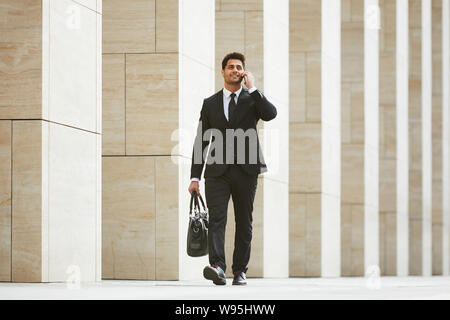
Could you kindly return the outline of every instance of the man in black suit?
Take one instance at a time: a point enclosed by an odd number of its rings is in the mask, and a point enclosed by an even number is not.
[[[199,182],[206,161],[205,178],[205,187],[206,199],[209,211],[209,231],[208,238],[210,266],[205,267],[203,273],[205,278],[217,285],[226,285],[225,269],[226,270],[224,245],[228,203],[231,195],[233,202],[236,226],[232,268],[234,276],[233,285],[245,285],[247,268],[250,256],[252,233],[252,220],[253,204],[256,191],[258,174],[266,172],[267,168],[262,155],[256,127],[259,120],[269,121],[275,118],[277,114],[277,110],[255,86],[254,76],[249,72],[245,70],[245,58],[242,54],[234,52],[226,55],[222,62],[222,75],[224,79],[224,88],[212,96],[204,100],[200,114],[200,118],[192,156],[190,193],[195,192],[200,195]],[[244,78],[246,88],[242,87],[241,83]],[[204,152],[208,150],[208,144],[210,146],[207,158]]]

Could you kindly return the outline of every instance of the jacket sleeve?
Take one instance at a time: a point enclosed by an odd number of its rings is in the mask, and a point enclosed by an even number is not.
[[[191,170],[191,178],[197,178],[200,180],[203,169],[205,162],[205,156],[206,158],[205,152],[209,144],[209,139],[205,141],[203,139],[205,133],[210,127],[207,115],[205,105],[206,107],[206,103],[204,100],[200,115],[199,123],[198,125],[196,137],[194,143],[192,155]]]
[[[263,94],[258,91],[260,90],[256,90],[250,94],[254,100],[255,102],[256,110],[258,118],[258,120],[261,119],[264,121],[269,121],[274,119],[277,115],[277,110],[273,104],[267,100],[267,99]]]

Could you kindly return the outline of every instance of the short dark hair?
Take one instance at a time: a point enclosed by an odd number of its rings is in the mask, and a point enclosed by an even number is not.
[[[228,60],[232,59],[236,59],[241,61],[243,65],[244,70],[245,68],[245,56],[242,54],[237,52],[234,52],[227,54],[222,61],[222,70],[224,70],[228,62]]]

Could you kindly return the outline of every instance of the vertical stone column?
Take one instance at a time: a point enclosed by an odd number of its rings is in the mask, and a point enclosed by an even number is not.
[[[443,184],[442,188],[443,198],[443,237],[442,241],[443,261],[443,275],[447,277],[450,273],[450,188],[450,107],[450,5],[449,1],[443,0],[442,7],[442,43],[443,47],[442,54],[442,68],[443,72],[442,79],[443,101],[442,121],[443,131],[443,165],[442,169],[443,173]]]
[[[409,223],[409,275],[422,275],[422,236],[423,210],[422,203],[423,199],[422,194],[422,162],[422,74],[422,0],[409,0],[409,119]]]
[[[104,3],[104,39],[103,43],[104,83],[104,112],[103,187],[103,277],[109,279],[134,279],[159,280],[199,279],[207,257],[200,259],[189,258],[186,253],[186,238],[190,195],[188,191],[192,148],[203,99],[213,94],[214,66],[214,3],[208,0],[196,1],[195,6],[176,0],[145,0],[127,1],[111,0]],[[201,191],[204,197],[204,187],[202,178]]]
[[[0,281],[11,281],[11,233],[12,205],[11,207],[12,178],[11,171],[12,161],[12,120],[0,120]]]
[[[421,105],[422,111],[422,179],[422,266],[422,275],[427,276],[432,276],[432,181],[432,4],[431,0],[422,0],[422,101]]]
[[[379,4],[380,6],[381,27],[380,34],[380,68],[379,82],[380,86],[379,97],[380,106],[379,127],[379,184],[380,246],[380,270],[382,275],[388,275],[392,276],[396,275],[396,257],[397,243],[396,239],[397,199],[396,189],[397,181],[397,154],[396,149],[399,142],[396,135],[396,74],[396,2],[389,0],[380,0]]]
[[[337,1],[328,1],[290,0],[290,107],[289,126],[290,130],[289,159],[289,185],[290,221],[289,226],[290,277],[309,276],[338,276],[340,272],[340,194],[341,190],[340,175],[341,147],[340,116],[341,38],[340,28],[341,16],[341,3]]]
[[[63,0],[21,1],[2,1],[0,8],[0,61],[0,81],[2,85],[0,89],[0,155],[2,159],[0,170],[0,214],[2,238],[0,248],[0,276],[2,281],[25,282],[84,281],[97,281],[101,279],[101,182],[101,48],[102,0],[85,1],[81,4],[75,1]]]
[[[396,239],[397,243],[396,259],[397,271],[397,276],[407,276],[408,272],[409,238],[408,233],[409,225],[408,221],[409,177],[409,142],[408,121],[409,75],[408,71],[409,59],[409,48],[408,44],[409,36],[409,27],[408,22],[409,4],[408,0],[397,0],[396,5],[396,75],[396,134],[398,143],[396,148],[397,160],[396,165],[397,171],[396,178],[397,210],[396,229],[397,235]]]
[[[364,91],[365,87],[364,80],[364,0],[342,0],[342,95],[341,99],[342,105],[342,177],[341,184],[342,192],[341,200],[342,268],[342,275],[347,276],[364,275],[364,247],[365,201],[365,164],[364,160],[365,136]]]
[[[378,272],[379,264],[379,43],[380,13],[378,0],[364,0],[364,94],[364,270],[369,273]]]
[[[263,218],[264,224],[263,230],[264,242],[264,277],[289,277],[289,271],[289,84],[289,0],[264,0],[264,69],[265,93],[268,98],[277,108],[277,118],[264,124],[264,146],[265,158],[269,171],[263,176],[264,186]]]
[[[432,145],[432,218],[432,275],[442,275],[442,257],[443,253],[442,249],[443,229],[443,215],[442,206],[443,202],[442,185],[443,150],[442,145],[443,141],[442,130],[443,101],[442,96],[442,65],[442,0],[432,0],[432,30],[431,34],[432,46]]]
[[[128,1],[111,0],[104,3],[103,10],[104,117],[103,182],[103,209],[102,223],[103,229],[102,272],[103,278],[112,279],[174,280],[179,278],[179,218],[179,196],[177,187],[179,182],[178,165],[170,159],[177,140],[173,135],[179,127],[179,1],[146,0]],[[175,153],[176,159],[181,154]]]
[[[378,1],[374,0],[344,1],[342,15],[342,111],[342,196],[341,201],[342,223],[342,273],[349,276],[364,275],[366,268],[379,266],[379,228],[378,200],[379,127],[379,100],[378,96],[379,88],[379,31],[380,17]]]
[[[188,257],[186,251],[186,243],[188,227],[188,212],[190,196],[187,190],[190,181],[192,149],[202,106],[204,99],[214,94],[215,87],[214,78],[218,71],[214,61],[215,43],[215,2],[208,0],[198,0],[194,6],[185,1],[180,1],[180,8],[179,27],[180,33],[179,46],[180,58],[179,62],[180,68],[179,73],[180,77],[179,86],[179,114],[180,118],[179,131],[175,137],[179,140],[178,151],[174,149],[173,154],[179,154],[178,160],[179,166],[178,170],[179,178],[179,247],[178,251],[179,259],[179,279],[203,279],[202,271],[205,265],[209,265],[208,256],[197,258]],[[200,182],[200,191],[205,201],[205,192],[204,177]]]
[[[257,88],[264,93],[265,82],[264,71],[264,25],[263,0],[244,1],[226,0],[216,0],[215,9],[215,92],[221,90],[224,86],[224,81],[221,72],[222,67],[221,62],[225,55],[233,51],[243,53],[246,58],[246,69],[254,74]],[[258,184],[254,202],[253,221],[253,233],[251,255],[247,277],[262,277],[264,273],[263,241],[264,237],[263,230],[263,210],[264,180],[262,174],[258,178]],[[231,198],[229,203],[225,241],[225,249],[227,265],[231,266],[234,244],[234,235],[235,231],[233,206]],[[263,121],[259,121],[257,128],[260,136],[260,140],[264,141],[262,130],[264,126]],[[232,269],[227,267],[227,276],[232,276]],[[264,153],[266,148],[262,147]]]

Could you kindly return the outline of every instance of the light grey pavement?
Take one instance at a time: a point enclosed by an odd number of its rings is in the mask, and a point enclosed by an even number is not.
[[[168,299],[179,300],[227,300],[246,299],[250,300],[307,299],[439,299],[450,300],[450,277],[438,277],[384,277],[377,279],[370,279],[359,277],[333,278],[304,278],[282,279],[248,279],[248,285],[240,287],[231,285],[232,279],[228,279],[227,286],[215,286],[207,280],[195,281],[141,281],[107,280],[95,283],[70,284],[66,283],[45,283],[33,284],[0,282],[0,299],[151,299],[164,300]]]

